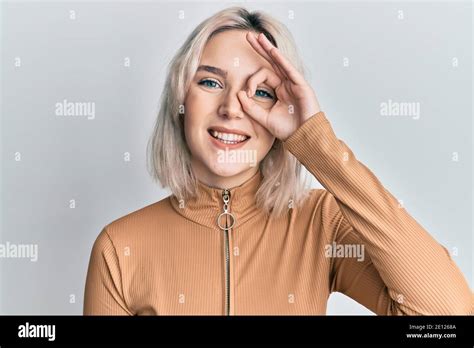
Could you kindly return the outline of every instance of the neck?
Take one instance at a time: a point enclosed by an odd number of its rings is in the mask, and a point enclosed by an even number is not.
[[[239,186],[248,180],[256,174],[259,170],[259,166],[251,167],[248,169],[237,174],[229,176],[223,176],[213,173],[208,170],[206,170],[196,163],[192,162],[192,167],[194,174],[199,181],[207,186],[222,189],[230,189]]]

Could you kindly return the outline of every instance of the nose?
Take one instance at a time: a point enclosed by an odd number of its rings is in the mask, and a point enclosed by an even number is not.
[[[225,95],[222,103],[219,108],[219,115],[223,117],[230,118],[243,118],[244,114],[239,100],[237,96],[237,91],[233,90],[229,90]]]

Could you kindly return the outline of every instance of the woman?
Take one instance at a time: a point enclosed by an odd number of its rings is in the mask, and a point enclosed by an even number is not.
[[[104,227],[93,246],[86,282],[84,314],[141,315],[240,315],[267,314],[290,315],[325,314],[328,296],[333,292],[343,292],[378,315],[469,314],[472,308],[472,292],[447,250],[429,235],[382,185],[370,170],[357,160],[347,145],[337,138],[311,87],[307,82],[290,33],[283,25],[265,14],[233,6],[220,12],[198,25],[172,61],[161,101],[161,107],[149,146],[150,170],[153,176],[173,192],[171,196],[118,219]],[[318,179],[325,189],[307,190],[301,181],[301,163]]]

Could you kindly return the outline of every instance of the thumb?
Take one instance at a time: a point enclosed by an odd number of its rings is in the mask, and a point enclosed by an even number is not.
[[[263,108],[255,103],[252,99],[248,97],[247,93],[244,91],[239,91],[237,94],[243,108],[245,112],[264,127],[267,128],[268,111]]]

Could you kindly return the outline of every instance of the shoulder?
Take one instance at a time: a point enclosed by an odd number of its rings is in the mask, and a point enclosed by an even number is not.
[[[316,189],[310,189],[307,197],[303,204],[302,214],[310,214],[314,224],[318,228],[325,234],[327,238],[332,239],[343,219],[343,216],[336,198],[332,193],[325,189]]]
[[[330,192],[325,189],[318,188],[314,188],[309,190],[305,200],[303,202],[303,206],[314,213],[316,211],[322,214],[327,215],[334,215],[339,213],[339,206],[335,197]]]
[[[170,202],[170,195],[158,201],[133,211],[112,221],[104,226],[98,236],[96,243],[103,243],[122,244],[134,240],[140,236],[144,236],[152,231],[156,231],[166,217],[173,213],[173,209]]]
[[[332,193],[325,189],[316,189],[320,193],[317,195],[318,199],[316,206],[320,212],[327,216],[331,217],[341,214],[339,207],[339,204],[336,198]]]
[[[164,213],[171,208],[169,201],[170,196],[168,196],[158,201],[133,211],[125,215],[114,220],[107,225],[108,229],[119,230],[124,227],[133,226],[140,226],[141,224],[145,224],[157,218],[157,214]]]

